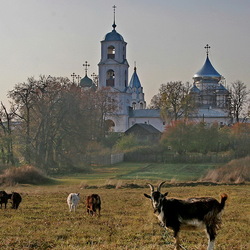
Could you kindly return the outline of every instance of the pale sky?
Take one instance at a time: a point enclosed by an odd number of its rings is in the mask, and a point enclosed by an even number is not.
[[[0,100],[8,107],[7,94],[17,83],[26,82],[28,77],[33,76],[38,79],[39,75],[45,75],[69,77],[73,72],[84,77],[84,69],[82,65],[86,60],[90,65],[88,73],[89,78],[93,72],[98,73],[98,65],[101,54],[101,46],[100,42],[108,32],[112,31],[113,17],[112,5],[116,4],[116,29],[123,37],[127,43],[127,59],[130,65],[129,72],[129,81],[133,71],[134,64],[136,60],[137,72],[144,90],[146,100],[148,105],[153,95],[158,93],[160,85],[169,81],[188,81],[192,83],[192,77],[204,64],[206,57],[205,44],[211,45],[209,57],[212,64],[218,72],[226,78],[227,85],[236,80],[240,80],[250,86],[250,0],[110,0],[0,0]]]

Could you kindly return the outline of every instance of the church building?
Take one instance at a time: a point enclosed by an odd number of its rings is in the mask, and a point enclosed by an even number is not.
[[[98,77],[98,88],[109,87],[111,95],[115,98],[118,106],[116,114],[108,117],[109,123],[113,126],[109,129],[114,132],[124,132],[136,124],[147,124],[162,132],[166,125],[160,114],[160,110],[154,109],[147,109],[142,85],[139,79],[136,66],[134,69],[131,79],[129,81],[129,65],[126,54],[127,44],[122,36],[116,31],[115,16],[115,6],[114,8],[114,20],[111,32],[107,33],[101,43],[101,58],[98,66],[99,70]],[[210,62],[208,50],[210,48],[207,44],[207,55],[206,60],[203,66],[193,77],[194,82],[190,92],[197,104],[198,110],[190,119],[196,121],[203,121],[209,123],[217,122],[223,125],[229,123],[228,100],[229,92],[225,87],[223,83],[224,79],[214,68]],[[91,86],[93,89],[92,80],[87,77],[87,71],[85,76],[79,84],[83,87]]]

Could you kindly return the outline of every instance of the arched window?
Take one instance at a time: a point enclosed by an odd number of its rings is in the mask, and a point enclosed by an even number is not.
[[[115,79],[115,75],[113,70],[109,70],[107,71],[106,82],[106,86],[109,87],[114,87]]]
[[[140,105],[140,109],[143,109],[143,103],[141,101]]]
[[[115,59],[115,47],[113,46],[109,46],[108,49],[108,56],[107,54],[108,59]]]
[[[136,102],[133,102],[132,105],[133,110],[137,109],[136,108]]]

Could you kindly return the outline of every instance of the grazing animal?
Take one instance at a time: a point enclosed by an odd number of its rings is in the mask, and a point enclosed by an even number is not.
[[[12,208],[14,209],[18,209],[19,206],[22,200],[22,198],[20,194],[16,192],[12,192],[12,194],[10,194],[10,198],[12,202]]]
[[[2,209],[2,204],[5,204],[5,210],[8,202],[8,198],[9,200],[11,198],[11,194],[8,194],[4,191],[0,191],[0,204]]]
[[[88,196],[87,197],[87,202],[86,200],[87,206],[87,213],[91,215],[96,215],[97,213],[97,209],[98,211],[98,216],[100,216],[101,204],[101,200],[99,195],[97,194],[93,194]]]
[[[67,198],[67,203],[69,207],[69,209],[70,213],[73,209],[75,213],[78,204],[80,200],[80,194],[78,193],[70,193]]]
[[[207,233],[209,241],[207,250],[213,250],[216,236],[216,229],[218,229],[221,223],[220,214],[224,207],[227,199],[227,194],[221,194],[221,202],[219,202],[215,199],[210,197],[194,198],[190,198],[186,200],[174,199],[169,199],[165,198],[169,192],[162,194],[160,190],[162,186],[165,182],[161,182],[158,186],[156,192],[154,189],[154,185],[148,184],[151,190],[151,195],[145,194],[143,195],[151,200],[154,211],[154,214],[157,216],[163,227],[172,229],[174,231],[175,243],[175,249],[178,250],[180,249],[180,245],[179,234],[180,230],[186,230],[205,229]]]

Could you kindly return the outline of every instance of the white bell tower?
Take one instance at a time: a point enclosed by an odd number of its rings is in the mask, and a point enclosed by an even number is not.
[[[114,22],[112,26],[113,30],[105,35],[104,40],[101,41],[101,59],[98,65],[99,69],[99,81],[98,88],[109,87],[110,89],[110,94],[114,93],[114,95],[118,105],[117,110],[115,115],[109,118],[115,124],[113,130],[115,132],[125,132],[128,128],[128,120],[129,108],[131,96],[127,91],[128,85],[128,71],[129,65],[127,61],[126,54],[126,43],[121,35],[116,31],[115,16],[115,10],[116,6],[113,6],[114,10]]]
[[[112,26],[113,30],[105,35],[103,42],[101,40],[101,59],[98,65],[99,67],[99,87],[110,87],[122,92],[125,92],[128,85],[128,70],[129,66],[126,57],[126,47],[127,43],[126,43],[121,35],[116,31],[115,16],[115,10],[116,6],[113,6],[114,10],[114,22]]]

